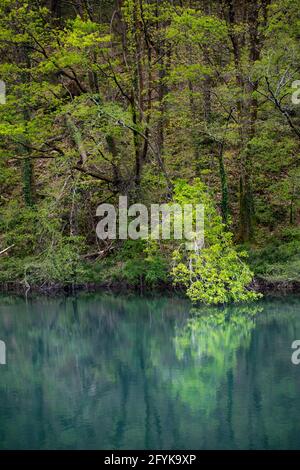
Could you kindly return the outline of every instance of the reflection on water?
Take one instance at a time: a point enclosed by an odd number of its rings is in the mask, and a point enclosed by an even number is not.
[[[0,296],[0,338],[6,343],[7,365],[0,367],[0,449],[203,449],[300,448],[300,368],[291,363],[291,343],[300,338],[300,299],[292,298],[283,300],[263,301],[253,306],[204,309],[191,312],[188,303],[182,300],[165,298],[156,299],[126,298],[95,294],[83,294],[76,298],[39,298],[26,301],[14,296]]]
[[[214,411],[217,405],[219,387],[222,385],[227,376],[237,365],[237,352],[239,348],[247,349],[251,341],[251,333],[255,326],[255,320],[256,314],[263,309],[253,305],[253,307],[207,308],[197,311],[192,311],[193,317],[188,320],[184,328],[178,328],[175,338],[176,355],[181,362],[187,362],[189,366],[183,369],[172,385],[178,395],[194,410],[201,409],[208,417]]]

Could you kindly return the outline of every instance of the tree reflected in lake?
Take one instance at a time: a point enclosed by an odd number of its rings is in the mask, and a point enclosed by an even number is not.
[[[24,299],[10,296],[0,297],[0,336],[7,345],[7,366],[0,366],[0,447],[4,449],[80,449],[197,449],[226,448],[298,448],[300,426],[297,419],[300,412],[300,369],[291,364],[291,342],[300,337],[299,299],[290,299],[258,302],[255,306],[191,309],[186,301],[173,298],[148,299],[134,296],[128,297],[94,294],[85,294],[77,297]]]
[[[219,308],[215,307],[191,310],[192,317],[188,319],[184,329],[177,328],[175,339],[176,356],[184,365],[188,364],[173,382],[173,386],[178,396],[189,404],[193,410],[202,409],[208,416],[214,409],[217,402],[217,394],[224,378],[236,367],[240,348],[248,349],[251,339],[251,333],[255,326],[256,315],[264,309],[256,305],[238,306]]]

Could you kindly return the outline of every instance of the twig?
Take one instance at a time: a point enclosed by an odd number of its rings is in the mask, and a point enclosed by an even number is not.
[[[0,250],[0,255],[4,254],[6,252],[15,246],[15,244],[12,245],[1,251]]]

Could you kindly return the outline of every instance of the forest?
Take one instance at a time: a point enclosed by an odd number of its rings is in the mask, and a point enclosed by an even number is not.
[[[187,295],[193,303],[219,304],[252,300],[271,289],[300,290],[300,160],[299,155],[300,133],[300,0],[0,0],[0,79],[4,89],[0,107],[0,287],[49,290],[57,287],[104,286],[148,291],[174,289]],[[126,195],[131,203],[185,204],[201,202],[205,207],[205,247],[196,253],[187,252],[177,240],[99,240],[96,234],[98,205],[108,202],[117,206],[120,195]]]

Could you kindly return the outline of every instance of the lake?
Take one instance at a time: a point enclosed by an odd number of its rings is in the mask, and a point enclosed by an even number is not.
[[[0,296],[0,339],[6,344],[6,365],[0,365],[0,449],[232,449],[300,449],[300,367],[291,363],[292,342],[300,337],[300,299],[295,297],[260,301],[254,305],[192,310],[189,303],[181,299],[128,297],[94,293],[68,297],[41,297],[25,299],[17,296],[5,295]]]

